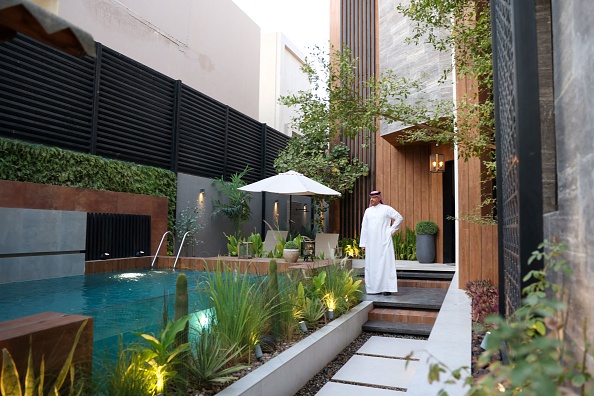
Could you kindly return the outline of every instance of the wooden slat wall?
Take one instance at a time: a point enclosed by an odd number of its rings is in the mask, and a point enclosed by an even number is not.
[[[404,216],[403,226],[412,229],[419,220],[431,220],[437,223],[439,230],[443,230],[443,177],[441,173],[431,173],[428,169],[429,155],[436,152],[435,146],[415,145],[395,147],[382,138],[378,137],[376,146],[378,159],[376,173],[377,188],[383,193],[384,202],[392,206]],[[481,225],[459,220],[459,244],[458,255],[460,287],[472,280],[489,279],[494,283],[498,281],[497,260],[497,230],[495,225]],[[458,164],[458,205],[459,213],[473,212],[481,202],[481,186],[480,182],[481,164],[480,159],[471,159],[466,162],[460,160]],[[436,262],[443,262],[443,236],[439,231],[436,240]],[[453,149],[441,145],[436,151],[444,155],[446,162],[454,159]]]
[[[459,286],[464,287],[468,281],[490,279],[493,283],[498,284],[497,233],[497,225],[483,225],[471,223],[464,221],[459,221],[459,256],[458,260],[459,266]],[[472,158],[467,161],[459,160],[458,165],[458,211],[461,216],[465,213],[475,212],[483,200],[481,192],[481,185],[482,161],[478,158]],[[475,81],[465,78],[458,78],[456,86],[456,94],[459,101],[464,97],[475,97],[477,85]]]
[[[440,231],[443,227],[443,194],[442,173],[429,173],[429,156],[433,147],[428,145],[394,146],[378,136],[377,143],[378,166],[376,170],[376,181],[378,188],[382,193],[385,203],[391,205],[403,215],[404,219],[402,230],[406,227],[413,229],[417,222],[423,220],[431,220],[437,223]],[[436,239],[436,262],[443,262],[443,236],[439,232]],[[446,160],[453,160],[453,151],[447,147],[439,147],[438,152],[444,154]]]

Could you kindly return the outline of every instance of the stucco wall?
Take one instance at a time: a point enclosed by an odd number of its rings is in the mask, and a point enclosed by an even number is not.
[[[592,259],[594,252],[594,224],[591,220],[594,210],[594,146],[593,142],[594,130],[594,102],[591,91],[594,86],[593,66],[594,48],[591,44],[594,39],[592,19],[594,12],[594,3],[589,0],[577,0],[569,2],[562,0],[551,0],[552,11],[555,124],[557,152],[558,210],[544,216],[544,228],[545,238],[553,241],[556,237],[568,245],[567,259],[575,274],[563,280],[556,278],[557,282],[563,281],[571,299],[569,319],[566,335],[571,339],[583,350],[583,320],[587,322],[588,334],[587,338],[590,343],[594,343],[594,301],[591,294],[591,282],[594,278],[594,263]],[[588,367],[592,367],[593,359],[589,357]]]
[[[307,77],[300,69],[304,62],[304,57],[294,44],[281,33],[277,32],[267,32],[262,35],[260,93],[260,120],[281,132],[291,136],[291,131],[287,126],[296,114],[294,109],[278,103],[278,98],[282,95],[294,94],[301,90],[306,90],[310,87]]]
[[[254,118],[258,118],[259,65],[260,59],[260,28],[230,0],[171,0],[166,2],[155,0],[59,0],[59,16],[91,33],[96,41],[113,49],[170,77],[181,80],[188,85]]]

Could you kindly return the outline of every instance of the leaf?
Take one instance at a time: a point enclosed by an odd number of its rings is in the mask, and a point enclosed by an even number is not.
[[[14,362],[10,354],[7,349],[3,348],[2,351],[3,358],[2,371],[0,377],[0,390],[3,395],[18,396],[22,396],[22,391],[19,378],[19,375]]]

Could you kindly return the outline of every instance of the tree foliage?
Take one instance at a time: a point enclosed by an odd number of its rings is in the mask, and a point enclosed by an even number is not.
[[[488,173],[494,176],[494,106],[492,98],[493,82],[491,28],[489,2],[480,0],[410,0],[409,4],[399,4],[396,9],[412,21],[414,34],[406,41],[413,44],[427,43],[439,51],[455,51],[455,61],[451,68],[444,71],[444,75],[450,73],[455,65],[456,75],[466,77],[472,88],[477,89],[474,93],[458,100],[457,105],[456,133],[451,142],[458,144],[460,155],[465,159],[472,157],[486,158],[486,166]],[[415,140],[424,138],[414,134],[409,137]]]
[[[330,147],[327,134],[305,131],[302,135],[292,137],[285,148],[276,159],[274,165],[278,172],[285,172],[289,170],[294,170],[339,192],[351,191],[355,182],[359,177],[367,175],[369,170],[368,165],[359,161],[356,157],[351,158],[349,149],[343,142]],[[319,229],[323,231],[323,214],[326,208],[325,204],[336,198],[335,196],[313,196],[314,209],[317,214],[317,222]]]
[[[295,107],[298,114],[293,120],[293,124],[298,130],[331,139],[335,137],[354,138],[362,134],[368,139],[378,128],[377,120],[381,119],[390,123],[399,122],[409,125],[415,125],[417,130],[424,130],[427,134],[442,139],[451,140],[453,135],[453,104],[449,101],[426,99],[410,100],[410,94],[422,91],[423,80],[415,80],[397,75],[390,70],[378,76],[363,80],[359,77],[358,67],[359,59],[353,56],[352,51],[347,48],[341,51],[332,48],[329,55],[316,47],[312,53],[313,59],[308,56],[301,70],[308,76],[312,89],[281,97],[280,103],[290,107]]]

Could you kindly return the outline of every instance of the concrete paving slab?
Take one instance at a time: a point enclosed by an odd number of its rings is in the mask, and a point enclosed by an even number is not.
[[[396,338],[376,336],[372,336],[357,352],[359,354],[364,354],[378,356],[403,358],[413,352],[412,359],[419,359],[425,348],[428,341],[423,340],[400,338]]]
[[[361,386],[332,382],[327,382],[316,394],[316,396],[359,396],[363,395],[368,396],[396,396],[403,395],[405,392],[387,389],[376,388],[365,386]]]
[[[354,383],[377,385],[395,388],[407,388],[410,381],[414,373],[418,362],[411,360],[405,369],[406,360],[355,355],[354,354],[347,362],[334,376],[332,380],[344,381]]]

